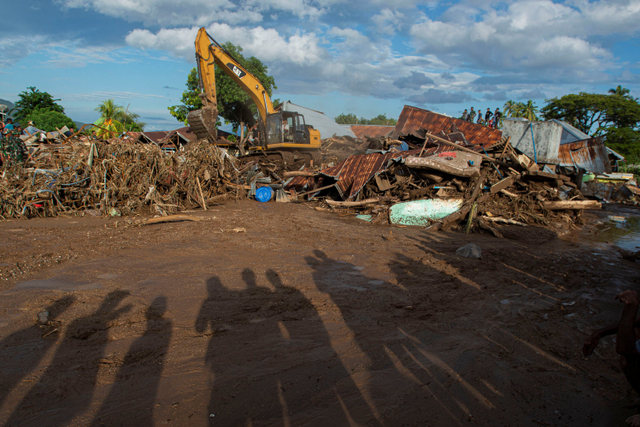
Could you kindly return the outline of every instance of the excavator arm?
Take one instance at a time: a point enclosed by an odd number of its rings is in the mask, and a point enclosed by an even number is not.
[[[214,64],[216,64],[240,86],[250,97],[255,103],[264,124],[268,115],[274,111],[272,102],[267,92],[259,80],[245,69],[236,59],[209,35],[204,28],[200,28],[195,41],[196,57],[201,92],[200,97],[204,107],[200,110],[195,110],[189,113],[188,120],[190,127],[199,138],[216,140],[217,134],[215,125],[218,114],[216,92],[215,71]]]

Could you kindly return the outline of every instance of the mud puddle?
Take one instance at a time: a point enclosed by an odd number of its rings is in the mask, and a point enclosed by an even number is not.
[[[590,213],[590,217],[591,221],[583,228],[579,234],[579,239],[587,243],[592,243],[598,246],[603,245],[614,245],[629,251],[636,251],[640,250],[640,209],[621,206],[606,206],[603,210]]]

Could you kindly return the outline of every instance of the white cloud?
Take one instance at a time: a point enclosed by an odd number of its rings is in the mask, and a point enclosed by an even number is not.
[[[530,1],[512,1],[506,9],[493,8],[491,4],[484,3],[476,7],[478,2],[464,1],[453,6],[441,16],[441,20],[433,20],[426,16],[412,26],[410,33],[418,50],[434,54],[451,65],[472,65],[486,70],[551,69],[586,69],[599,71],[607,67],[613,55],[591,39],[595,36],[614,34],[634,34],[639,31],[640,3],[636,0],[602,0],[594,2],[583,0],[572,1],[570,5],[555,3],[550,0],[534,0]]]
[[[405,18],[403,14],[396,10],[392,10],[388,8],[384,8],[379,14],[375,15],[371,18],[374,23],[379,31],[386,34],[393,35],[395,34],[397,29]]]
[[[241,2],[225,0],[69,0],[55,0],[66,8],[81,8],[94,10],[105,15],[123,19],[132,22],[143,22],[145,26],[207,26],[215,22],[222,22],[232,24],[248,24],[261,22],[263,17],[276,14],[289,13],[301,19],[316,20],[327,12],[326,7],[336,3],[335,1],[286,0],[246,0]]]
[[[39,50],[50,45],[44,36],[34,35],[36,36],[12,36],[0,39],[0,68],[9,68],[18,62],[22,59]]]
[[[255,56],[265,62],[274,61],[282,61],[297,64],[314,64],[320,61],[323,53],[319,45],[319,41],[313,33],[292,35],[288,39],[281,35],[274,29],[266,29],[262,27],[232,27],[226,24],[213,24],[207,28],[208,32],[221,43],[228,41],[241,46],[247,56]],[[155,34],[147,30],[138,29],[131,32],[125,39],[128,44],[133,47],[147,49],[158,49],[170,52],[174,55],[192,61],[195,56],[195,50],[194,43],[198,28],[187,28],[163,29]]]

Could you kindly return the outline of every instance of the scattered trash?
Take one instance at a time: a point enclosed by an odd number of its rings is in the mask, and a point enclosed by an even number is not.
[[[37,317],[38,323],[44,325],[48,323],[50,314],[48,311],[43,311],[39,313],[38,313]]]
[[[430,224],[432,221],[441,219],[448,216],[457,211],[462,207],[463,199],[448,199],[444,200],[436,199],[428,199],[426,200],[418,200],[396,204],[391,207],[389,216],[391,224],[412,225],[425,226]]]
[[[626,218],[623,216],[619,216],[609,215],[608,218],[609,221],[613,222],[622,223],[626,222]]]
[[[273,190],[269,187],[261,187],[256,190],[255,197],[259,202],[264,203],[270,201],[273,196]]]
[[[478,258],[478,259],[482,258],[482,254],[481,249],[478,245],[474,243],[470,243],[461,247],[456,250],[455,254],[462,257],[469,258]]]

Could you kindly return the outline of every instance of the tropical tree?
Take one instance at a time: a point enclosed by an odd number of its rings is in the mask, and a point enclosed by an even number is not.
[[[39,91],[35,86],[29,86],[28,91],[24,91],[18,95],[19,99],[15,104],[14,107],[8,114],[12,114],[16,121],[22,124],[28,116],[32,114],[35,110],[48,111],[53,111],[61,113],[64,113],[64,108],[56,103],[60,99],[54,99],[49,93]]]
[[[362,124],[362,120],[365,120],[363,119],[358,119],[358,118],[355,114],[351,113],[347,114],[342,113],[334,118],[335,122],[339,124]]]
[[[630,90],[621,86],[622,85],[619,85],[615,88],[609,89],[608,93],[611,94],[615,95],[624,96],[628,95],[630,92]]]
[[[520,117],[519,112],[520,111],[519,104],[521,104],[522,103],[517,103],[511,100],[509,100],[504,104],[503,109],[504,115],[507,117]]]
[[[253,125],[257,119],[258,111],[256,105],[242,88],[218,66],[215,64],[216,93],[219,115],[223,117],[226,123],[232,123],[234,133],[240,129],[242,134],[245,128]],[[224,49],[239,61],[241,65],[261,82],[267,93],[271,98],[273,90],[277,89],[274,78],[268,74],[268,67],[257,58],[253,57],[245,58],[242,53],[243,48],[228,42],[222,45]],[[190,111],[202,108],[202,103],[199,96],[200,91],[197,70],[193,67],[187,78],[187,90],[183,92],[181,99],[182,104],[168,107],[171,114],[181,122],[188,124],[187,116]],[[273,99],[274,108],[279,104],[279,100]]]
[[[571,94],[546,100],[546,105],[540,110],[546,119],[555,119],[564,120],[587,134],[604,137],[608,146],[624,155],[628,156],[627,160],[640,161],[640,103],[634,98],[618,94],[594,94],[582,92],[578,94]]]
[[[520,116],[530,121],[537,121],[539,117],[535,114],[539,112],[538,108],[532,100],[528,100],[527,104],[522,103],[518,103],[521,105],[520,110]]]
[[[113,99],[107,99],[101,103],[95,110],[99,112],[101,116],[94,124],[99,127],[97,133],[98,137],[112,137],[119,133],[127,131],[142,131],[146,124],[139,121],[139,115],[137,114],[128,112],[123,106],[117,105]]]
[[[124,114],[124,110],[122,106],[116,105],[113,99],[107,99],[100,104],[95,110],[100,112],[100,118],[94,123],[98,128],[97,135],[100,137],[105,137],[107,138],[115,136],[124,131],[124,127],[123,123],[119,121],[117,117],[121,114]]]
[[[31,112],[24,120],[26,122],[33,122],[33,125],[37,128],[44,131],[49,132],[55,131],[66,126],[70,129],[76,128],[76,126],[74,121],[61,112],[48,110],[36,109]]]

